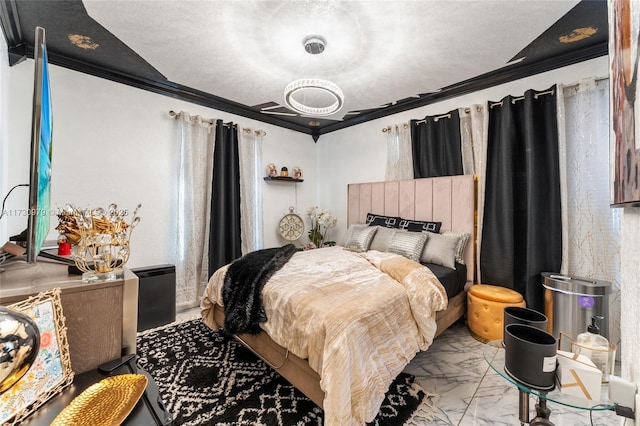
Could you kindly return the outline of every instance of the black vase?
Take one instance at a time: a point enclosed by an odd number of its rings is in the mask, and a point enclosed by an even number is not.
[[[538,390],[552,390],[555,386],[555,380],[557,341],[554,336],[538,328],[528,325],[513,323],[505,327],[504,341],[505,345],[505,370],[507,374],[517,381],[530,388]]]
[[[504,308],[504,313],[503,321],[505,329],[510,324],[515,323],[529,325],[540,329],[546,332],[548,321],[547,317],[543,314],[533,309],[513,306]]]

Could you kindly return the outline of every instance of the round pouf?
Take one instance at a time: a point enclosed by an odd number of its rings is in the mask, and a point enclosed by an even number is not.
[[[467,314],[468,324],[472,335],[478,340],[484,343],[494,340],[499,340],[503,339],[503,330],[504,308],[510,306],[525,307],[526,305],[522,295],[514,290],[499,286],[483,284],[477,284],[471,286],[467,296]]]

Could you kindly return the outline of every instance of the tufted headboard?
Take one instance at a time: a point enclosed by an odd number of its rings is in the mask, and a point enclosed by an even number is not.
[[[476,204],[474,176],[470,175],[453,176],[396,181],[390,181],[367,183],[356,183],[348,185],[348,204],[347,219],[348,225],[365,222],[367,213],[371,213],[392,216],[397,216],[407,219],[442,222],[441,232],[448,230],[459,232],[468,232],[472,235],[464,253],[464,257],[467,268],[467,283],[473,283],[475,268],[475,243],[476,239],[475,226]]]

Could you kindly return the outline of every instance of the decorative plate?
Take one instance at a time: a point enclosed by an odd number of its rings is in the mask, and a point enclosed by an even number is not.
[[[144,392],[148,381],[145,375],[137,374],[123,374],[106,378],[88,388],[79,395],[62,411],[58,415],[50,425],[55,426],[72,425],[76,426],[119,425],[125,420]]]
[[[290,213],[285,215],[279,222],[279,232],[282,238],[288,241],[294,241],[299,239],[302,235],[304,231],[304,222],[302,218],[297,214],[293,213],[294,209],[293,206],[289,208]]]

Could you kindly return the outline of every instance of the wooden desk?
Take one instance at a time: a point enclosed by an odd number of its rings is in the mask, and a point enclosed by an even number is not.
[[[0,304],[6,305],[23,300],[30,296],[58,287],[61,289],[61,300],[66,323],[72,369],[77,374],[96,369],[101,364],[125,354],[135,353],[136,345],[138,284],[137,276],[125,268],[124,279],[105,282],[84,283],[78,275],[69,275],[67,265],[40,258],[36,264],[30,265],[20,261],[2,266],[6,270],[0,273]]]

